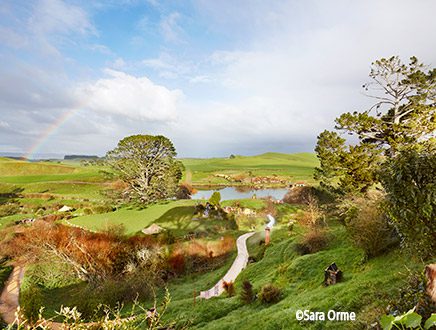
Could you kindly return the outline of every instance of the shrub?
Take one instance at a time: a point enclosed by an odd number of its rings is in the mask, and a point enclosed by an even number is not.
[[[220,203],[221,199],[221,195],[219,191],[215,191],[211,196],[208,201],[210,201],[208,202],[214,206],[218,206]]]
[[[347,222],[347,228],[356,246],[362,248],[368,258],[377,256],[388,250],[390,247],[394,246],[399,242],[399,238],[395,228],[389,221],[388,217],[380,210],[377,200],[364,199],[360,198],[355,200],[354,210]]]
[[[92,215],[93,213],[92,209],[90,208],[86,208],[83,210],[85,216],[86,215]]]
[[[176,198],[179,199],[190,199],[194,189],[193,188],[192,186],[186,183],[180,184],[176,192]]]
[[[240,294],[240,298],[244,303],[248,304],[254,301],[255,299],[255,293],[254,293],[252,284],[248,280],[244,280],[242,284],[242,290]]]
[[[265,254],[266,248],[264,240],[261,240],[259,243],[259,247],[254,255],[250,256],[251,261],[256,262],[262,260]]]
[[[265,284],[261,289],[259,296],[260,301],[265,304],[269,304],[278,302],[281,298],[282,293],[280,288],[279,288],[273,284]]]
[[[305,197],[304,202],[306,205],[304,211],[297,213],[297,220],[299,223],[312,228],[319,227],[325,225],[324,213],[319,206],[317,198],[313,194],[309,194]]]
[[[306,204],[307,199],[313,192],[313,188],[311,187],[306,186],[304,187],[294,187],[288,191],[288,192],[282,200],[286,203],[293,204]]]
[[[100,206],[96,206],[92,208],[93,213],[100,214],[106,213],[113,212],[117,209],[116,208],[110,205],[98,205]]]
[[[329,242],[329,238],[324,230],[311,230],[304,235],[302,240],[297,244],[296,244],[295,248],[298,253],[302,255],[314,253],[318,252],[326,248]]]
[[[236,221],[236,218],[234,214],[226,214],[224,215],[227,220],[225,223],[225,227],[229,230],[236,230],[238,229],[238,225]]]
[[[223,281],[223,287],[226,292],[229,298],[235,295],[235,288],[234,283],[230,281],[230,282]]]
[[[20,293],[20,305],[23,311],[25,317],[32,322],[37,321],[40,310],[43,304],[43,296],[41,288],[37,284],[31,283],[28,288],[27,288]]]
[[[169,265],[171,270],[177,274],[183,274],[185,270],[185,256],[181,253],[176,253],[169,257],[168,262]]]
[[[19,213],[20,209],[19,205],[14,203],[7,203],[9,204],[0,205],[0,217],[3,217],[13,215]]]
[[[410,272],[405,283],[401,283],[401,288],[399,291],[398,296],[389,303],[389,312],[392,314],[404,313],[413,308],[419,314],[424,318],[430,317],[432,313],[436,313],[436,304],[426,292],[426,284],[427,280],[423,272]]]

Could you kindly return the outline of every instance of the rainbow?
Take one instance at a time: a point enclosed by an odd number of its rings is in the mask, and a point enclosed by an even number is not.
[[[50,125],[45,129],[27,151],[23,157],[25,159],[31,159],[50,137],[55,134],[58,130],[78,109],[73,109],[65,112]]]

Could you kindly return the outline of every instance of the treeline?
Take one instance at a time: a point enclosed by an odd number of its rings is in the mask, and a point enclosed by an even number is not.
[[[320,162],[320,167],[316,169],[315,178],[320,181],[321,188],[332,196],[337,202],[341,217],[345,223],[359,227],[358,232],[362,231],[362,223],[369,218],[380,217],[372,226],[382,231],[388,228],[393,228],[400,238],[402,246],[408,248],[421,258],[427,260],[435,256],[436,250],[436,117],[436,69],[430,69],[412,56],[408,64],[403,64],[397,56],[373,62],[370,74],[371,81],[363,86],[365,93],[376,101],[372,107],[361,112],[345,113],[336,119],[335,131],[324,131],[318,137],[316,152]],[[362,212],[372,210],[378,214],[355,221]],[[359,143],[349,144],[342,134],[353,135]],[[383,251],[378,247],[379,251],[368,251],[369,255]],[[390,239],[390,235],[381,235]]]
[[[65,155],[64,158],[64,160],[78,160],[76,159],[82,160],[95,159],[99,159],[99,157],[95,155]]]
[[[372,63],[370,74],[371,81],[363,86],[365,93],[375,101],[373,106],[361,112],[348,112],[341,115],[335,120],[335,131],[326,130],[319,135],[316,150],[321,165],[315,170],[315,179],[319,180],[321,192],[331,200],[330,208],[335,210],[335,214],[347,228],[353,242],[365,251],[366,258],[373,258],[390,250],[400,246],[407,257],[422,261],[424,265],[433,262],[436,254],[436,70],[421,63],[413,56],[406,65],[396,56],[386,59],[382,59]],[[406,312],[413,308],[425,320],[436,311],[436,307],[426,292],[427,281],[422,273],[414,273],[409,275],[409,283],[401,292],[401,299],[388,308],[389,312],[396,315]],[[344,135],[354,136],[357,143],[348,143]]]

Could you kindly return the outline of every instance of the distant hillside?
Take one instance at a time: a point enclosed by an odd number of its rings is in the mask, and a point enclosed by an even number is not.
[[[64,160],[70,160],[91,159],[99,159],[99,157],[95,155],[65,155],[64,158]]]
[[[21,160],[17,160],[9,158],[0,158],[0,176],[20,176],[35,175],[56,174],[60,174],[73,173],[76,169],[73,167],[60,164],[56,164],[45,162],[30,162]]]
[[[230,183],[222,178],[216,176],[221,174],[235,176],[276,176],[285,178],[291,180],[303,180],[309,182],[313,182],[313,172],[315,167],[319,165],[315,154],[311,153],[298,153],[292,154],[274,153],[270,152],[254,156],[235,156],[231,158],[209,158],[205,159],[197,158],[189,158],[181,159],[185,167],[186,171],[184,179],[189,182],[195,185],[212,185],[216,184],[223,185]]]

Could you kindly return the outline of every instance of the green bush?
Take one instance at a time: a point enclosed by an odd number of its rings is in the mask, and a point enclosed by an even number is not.
[[[429,318],[432,313],[436,313],[436,305],[426,291],[426,287],[427,279],[424,272],[411,272],[408,277],[405,283],[401,283],[398,296],[389,303],[389,312],[395,315],[406,312],[415,307],[415,311],[425,319]]]
[[[355,200],[355,207],[358,212],[353,212],[354,216],[347,221],[347,229],[351,236],[352,240],[356,246],[362,248],[368,258],[375,257],[395,246],[399,243],[399,237],[395,228],[390,222],[388,217],[383,213],[379,206],[379,201],[360,198]]]
[[[396,156],[386,162],[383,166],[380,176],[381,182],[387,193],[387,201],[385,205],[385,210],[396,225],[404,239],[403,244],[425,259],[435,256],[436,246],[436,142],[434,138],[426,142],[405,148],[399,151]]]
[[[326,248],[329,242],[329,238],[324,230],[316,229],[312,229],[304,235],[302,240],[294,246],[298,253],[302,255],[314,253],[318,252]]]
[[[0,292],[2,292],[4,285],[4,284],[8,278],[13,269],[13,267],[11,266],[7,266],[5,265],[6,259],[0,259]]]
[[[101,214],[106,213],[113,212],[117,209],[116,208],[110,205],[100,205],[92,208],[93,213],[97,214]]]
[[[43,297],[42,290],[36,283],[31,283],[28,287],[21,291],[20,296],[20,305],[24,314],[24,316],[32,322],[37,321],[40,310],[43,305]]]
[[[221,200],[221,196],[220,192],[216,191],[211,195],[211,196],[208,201],[209,201],[209,203],[215,206],[217,206],[219,205]]]
[[[241,301],[247,304],[252,303],[255,299],[255,293],[254,293],[252,284],[248,280],[244,280],[242,284],[242,290],[240,293],[240,297]]]
[[[273,284],[265,284],[261,289],[259,296],[260,301],[265,304],[277,303],[281,298],[282,293],[280,288],[279,288]]]

